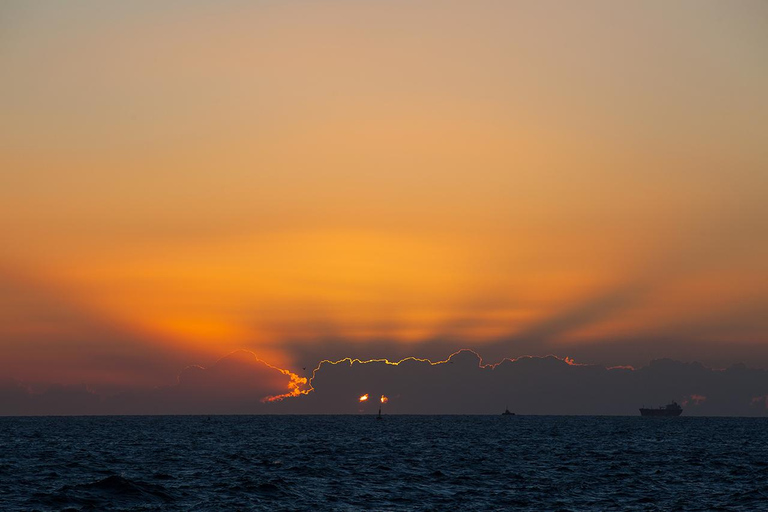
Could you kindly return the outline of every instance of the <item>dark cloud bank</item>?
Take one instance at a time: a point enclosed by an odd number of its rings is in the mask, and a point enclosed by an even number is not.
[[[582,365],[554,357],[525,357],[485,366],[476,353],[466,350],[454,354],[446,361],[437,363],[409,358],[400,362],[343,360],[339,362],[321,362],[310,382],[303,382],[301,377],[269,365],[247,351],[234,352],[208,368],[193,366],[182,370],[176,385],[149,390],[126,392],[106,397],[98,395],[85,386],[50,386],[41,390],[16,382],[0,383],[0,411],[3,415],[70,414],[280,414],[373,413],[378,409],[380,395],[386,395],[390,399],[383,407],[386,414],[499,414],[506,406],[519,414],[636,415],[641,405],[660,405],[674,399],[685,406],[685,415],[731,415],[768,416],[768,371],[737,364],[722,370],[708,368],[698,363],[684,363],[667,359],[657,360],[639,369]],[[367,402],[358,402],[363,393],[371,396]]]

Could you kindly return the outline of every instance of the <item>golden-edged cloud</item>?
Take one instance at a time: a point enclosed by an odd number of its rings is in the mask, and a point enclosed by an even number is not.
[[[339,355],[356,354],[386,340],[397,354],[439,340],[452,349],[468,345],[505,355],[556,351],[562,345],[612,364],[637,363],[645,356],[640,339],[667,340],[670,352],[696,345],[714,361],[728,362],[729,343],[763,345],[768,331],[758,317],[766,298],[768,158],[764,150],[768,75],[763,5],[721,3],[552,6],[537,3],[390,2],[245,5],[230,2],[185,7],[183,12],[150,5],[83,9],[12,2],[4,8],[14,28],[3,33],[0,139],[0,265],[34,279],[90,319],[75,322],[105,357],[125,358],[131,343],[152,348],[176,364],[180,353],[209,361],[238,348],[252,349],[283,369],[330,339],[343,346]],[[86,348],[62,341],[73,325],[36,300],[23,315],[7,318],[0,346],[12,366],[54,372],[57,357],[81,360],[82,378],[105,379]],[[35,331],[51,345],[44,353],[24,349],[16,333]],[[130,337],[98,330],[105,321]]]

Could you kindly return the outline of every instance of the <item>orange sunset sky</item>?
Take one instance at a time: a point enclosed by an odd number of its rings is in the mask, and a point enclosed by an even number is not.
[[[515,2],[269,0],[205,2],[2,2],[0,19],[0,376],[32,382],[82,382],[106,386],[150,386],[169,383],[184,365],[210,363],[236,349],[247,348],[273,364],[299,372],[328,346],[354,357],[382,342],[399,355],[420,355],[426,343],[444,357],[464,345],[489,358],[552,353],[607,364],[645,364],[653,357],[676,357],[721,366],[739,361],[768,368],[768,4],[759,1]]]

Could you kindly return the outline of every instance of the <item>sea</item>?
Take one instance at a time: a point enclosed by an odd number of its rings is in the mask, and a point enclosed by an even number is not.
[[[419,510],[432,511],[551,510],[768,510],[768,419],[687,417],[669,418],[561,416],[383,416],[349,416],[218,416],[0,417],[0,511],[66,510],[209,511]]]

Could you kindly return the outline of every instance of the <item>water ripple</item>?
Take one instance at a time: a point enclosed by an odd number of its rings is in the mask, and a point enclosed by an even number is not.
[[[762,509],[768,500],[768,445],[765,440],[766,419],[709,418],[525,417],[399,416],[379,421],[367,416],[235,416],[227,417],[130,417],[0,418],[0,502],[5,510],[363,510],[508,510],[747,510]]]

